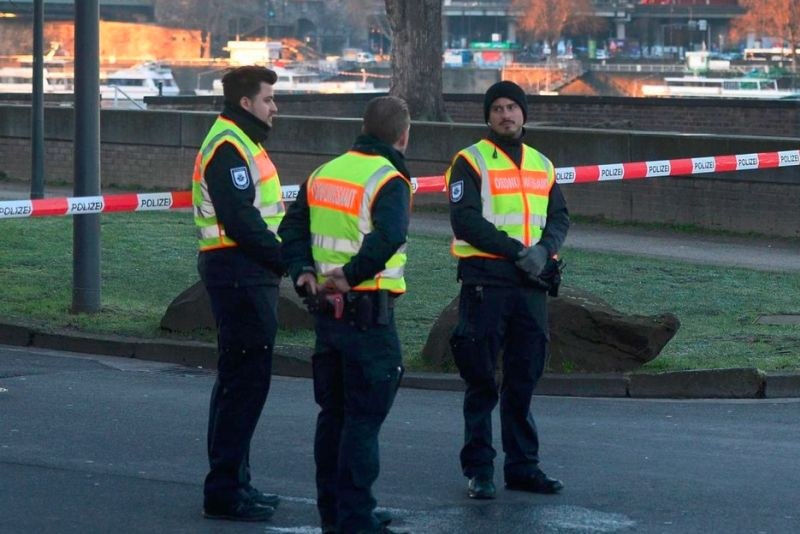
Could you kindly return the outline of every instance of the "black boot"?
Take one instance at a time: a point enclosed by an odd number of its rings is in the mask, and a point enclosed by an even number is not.
[[[260,522],[269,520],[274,513],[275,509],[270,506],[266,506],[258,504],[251,500],[246,500],[227,505],[205,505],[203,509],[203,516],[209,519],[216,519],[238,521]]]
[[[508,478],[505,484],[507,489],[511,490],[524,491],[545,494],[554,494],[560,492],[564,487],[563,483],[559,480],[548,477],[542,470],[538,469],[526,477],[520,478]]]
[[[468,497],[472,499],[486,500],[487,499],[494,499],[496,491],[495,486],[490,477],[482,476],[476,476],[469,479],[468,486]]]
[[[249,497],[256,503],[262,505],[269,506],[273,508],[277,508],[281,498],[275,494],[265,493],[249,485],[246,490]]]

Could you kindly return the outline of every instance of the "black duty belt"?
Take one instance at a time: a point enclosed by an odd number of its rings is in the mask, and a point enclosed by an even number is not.
[[[352,291],[345,294],[339,293],[320,293],[316,296],[306,297],[305,302],[310,312],[330,316],[338,320],[346,320],[360,329],[365,330],[375,325],[384,326],[390,324],[395,297],[388,290],[379,290],[377,291]]]

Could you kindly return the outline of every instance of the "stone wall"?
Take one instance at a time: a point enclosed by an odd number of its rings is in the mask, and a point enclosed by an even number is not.
[[[564,191],[572,213],[623,221],[655,222],[798,237],[800,233],[800,210],[796,209],[800,191],[800,167],[687,177],[564,185]],[[207,112],[102,110],[101,117],[102,144],[101,148],[102,184],[106,188],[112,185],[134,190],[165,190],[188,189],[196,151],[216,114]],[[798,149],[798,138],[699,135],[569,128],[531,127],[526,140],[551,158],[557,167]],[[317,165],[347,149],[361,127],[358,119],[286,116],[278,116],[267,146],[285,184],[299,184]],[[452,155],[485,134],[485,126],[471,124],[414,122],[408,155],[409,167],[415,176],[442,175]],[[0,105],[0,170],[13,178],[26,179],[30,176],[30,111],[27,106]],[[74,126],[72,108],[48,107],[45,112],[46,179],[51,183],[73,181],[72,139]],[[414,204],[446,203],[445,195],[418,195]]]
[[[726,135],[772,136],[800,137],[800,101],[782,100],[761,101],[755,100],[690,99],[580,96],[548,96],[530,95],[528,99],[529,107],[529,125],[603,129],[612,128],[641,131],[664,131],[688,133],[712,133]],[[360,117],[367,101],[375,95],[362,94],[358,95],[278,95],[277,102],[280,114],[291,115],[337,117]],[[454,94],[444,94],[446,111],[453,122],[483,124],[483,94]],[[219,110],[222,104],[222,97],[164,98],[147,99],[149,108],[174,109]]]
[[[528,97],[529,109],[529,124],[583,128],[621,128],[642,131],[667,131],[687,133],[710,133],[761,136],[779,136],[800,137],[800,101],[777,101],[702,99],[691,99],[571,96],[537,96]],[[452,120],[459,122],[483,122],[482,95],[446,95],[446,109]]]

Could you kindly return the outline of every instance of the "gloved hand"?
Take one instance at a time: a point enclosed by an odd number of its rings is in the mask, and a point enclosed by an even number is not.
[[[515,263],[516,266],[532,277],[537,277],[541,273],[547,262],[548,258],[548,251],[542,244],[537,244],[521,250]]]

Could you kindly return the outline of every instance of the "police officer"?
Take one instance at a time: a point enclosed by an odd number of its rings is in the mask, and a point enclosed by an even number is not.
[[[553,164],[538,151],[523,143],[524,125],[527,119],[527,101],[523,89],[510,81],[501,81],[488,88],[484,100],[484,117],[489,127],[488,136],[458,153],[446,173],[450,202],[450,216],[454,237],[452,251],[458,258],[458,279],[462,282],[459,305],[459,322],[451,338],[451,346],[456,365],[467,386],[464,399],[465,439],[460,458],[463,473],[468,479],[468,497],[478,499],[490,499],[495,497],[491,414],[499,398],[504,460],[504,479],[507,489],[554,494],[562,489],[562,483],[545,475],[539,467],[538,436],[530,408],[533,391],[544,369],[549,338],[545,292],[535,282],[550,258],[557,253],[565,239],[569,224],[566,204],[555,178]],[[498,355],[502,349],[502,379],[499,390],[494,378]]]
[[[356,533],[391,532],[387,526],[390,518],[375,511],[376,501],[370,488],[379,474],[378,433],[392,404],[402,373],[402,357],[393,314],[393,299],[405,292],[404,267],[406,260],[405,248],[411,196],[410,177],[403,156],[409,140],[410,117],[406,103],[398,97],[384,96],[369,101],[363,119],[362,133],[349,151],[316,169],[300,188],[295,204],[291,205],[279,229],[290,274],[300,294],[307,298],[315,318],[316,344],[312,362],[315,400],[320,407],[316,426],[315,447],[317,502],[323,532]]]
[[[284,212],[278,173],[262,144],[266,140],[277,110],[273,95],[273,85],[278,78],[272,70],[254,65],[232,69],[223,78],[225,107],[210,129],[196,158],[193,180],[194,217],[200,233],[198,271],[208,292],[218,332],[218,355],[217,378],[211,396],[208,430],[208,451],[210,470],[205,479],[203,512],[206,518],[251,521],[269,520],[279,502],[278,495],[262,493],[251,485],[249,459],[250,443],[270,387],[272,356],[277,326],[278,284],[285,269],[276,231]]]

